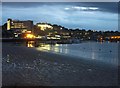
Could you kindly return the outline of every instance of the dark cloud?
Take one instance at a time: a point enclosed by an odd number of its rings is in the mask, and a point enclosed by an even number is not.
[[[93,2],[91,3],[84,3],[88,6],[98,7],[101,11],[109,12],[118,13],[118,2]]]
[[[33,7],[31,8],[36,7],[40,7],[42,5],[52,5],[50,6],[55,5],[63,5],[67,6],[68,5],[75,6],[90,7],[95,7],[99,8],[99,11],[109,12],[114,13],[118,13],[118,2],[79,2],[81,3],[77,2],[3,2],[3,7],[6,6],[4,7],[18,8],[29,8]]]

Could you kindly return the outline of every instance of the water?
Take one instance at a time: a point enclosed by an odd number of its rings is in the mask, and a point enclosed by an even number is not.
[[[100,43],[94,42],[86,42],[88,43],[72,44],[57,44],[53,45],[47,44],[41,46],[35,49],[42,51],[50,52],[63,55],[63,54],[69,56],[75,57],[79,57],[84,59],[95,60],[105,62],[111,64],[117,65],[118,63],[118,46],[120,43],[110,43],[106,42],[102,43],[98,42]]]

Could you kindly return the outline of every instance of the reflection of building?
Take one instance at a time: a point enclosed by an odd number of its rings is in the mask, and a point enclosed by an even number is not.
[[[20,30],[18,31],[28,30],[32,31],[33,27],[33,21],[28,20],[26,21],[22,21],[16,20],[8,19],[7,24],[7,30]]]
[[[42,29],[44,31],[46,29],[53,29],[53,27],[52,26],[45,23],[37,23],[37,27],[39,27],[41,31]]]

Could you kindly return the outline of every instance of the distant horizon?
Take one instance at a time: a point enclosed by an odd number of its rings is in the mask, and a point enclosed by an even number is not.
[[[102,3],[96,2],[90,2],[82,3],[76,2],[78,3],[72,2],[60,3],[54,2],[50,3],[46,2],[42,3],[42,2],[33,3],[27,2],[19,2],[21,3],[13,2],[3,2],[2,5],[2,16],[3,16],[2,20],[2,24],[0,24],[1,25],[5,24],[8,18],[10,18],[14,20],[18,19],[19,20],[32,20],[34,24],[41,22],[46,23],[61,25],[62,26],[69,29],[78,29],[76,28],[88,30],[105,31],[119,31],[118,28],[118,3],[114,2],[100,2]]]

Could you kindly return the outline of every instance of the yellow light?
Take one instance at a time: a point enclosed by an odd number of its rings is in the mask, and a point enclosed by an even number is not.
[[[7,23],[7,30],[10,30],[11,26],[10,24],[10,20],[8,20]]]
[[[33,44],[27,44],[27,47],[34,47]]]
[[[26,34],[26,37],[24,38],[31,38],[29,39],[34,38],[36,37],[32,34]]]
[[[59,44],[55,44],[55,46],[59,46]]]
[[[28,47],[34,47],[34,43],[36,42],[33,41],[28,41],[27,46]]]

